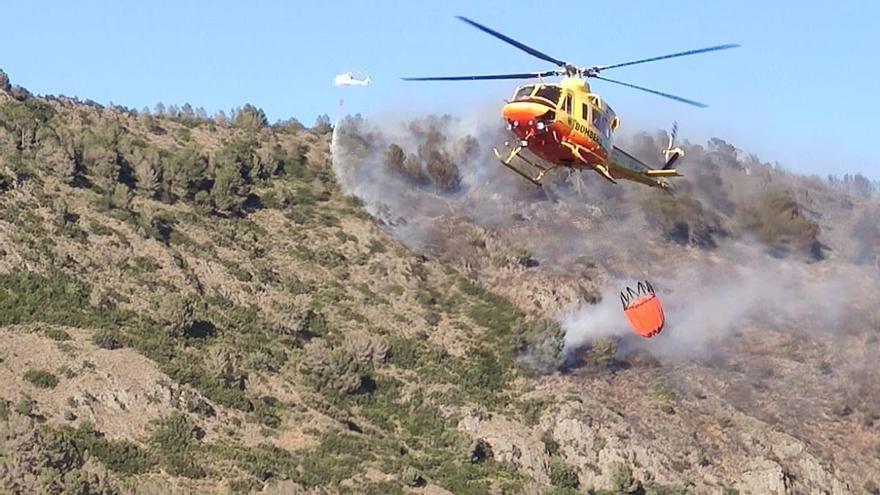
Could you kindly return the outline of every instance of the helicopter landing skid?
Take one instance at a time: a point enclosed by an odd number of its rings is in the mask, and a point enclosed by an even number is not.
[[[520,155],[523,148],[522,146],[516,146],[510,150],[506,158],[503,158],[497,148],[493,150],[498,161],[503,165],[537,186],[542,187],[541,181],[544,175],[554,167],[549,168],[543,167],[534,163]],[[534,168],[541,170],[534,178],[511,164],[514,158],[518,158]]]

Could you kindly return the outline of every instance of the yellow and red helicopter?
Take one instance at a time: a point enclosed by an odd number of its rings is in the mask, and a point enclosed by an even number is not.
[[[701,103],[659,91],[599,76],[605,70],[678,57],[738,47],[738,44],[726,44],[604,66],[578,67],[548,55],[468,18],[458,16],[462,21],[540,59],[554,64],[560,68],[540,72],[486,75],[427,77],[408,77],[403,79],[409,81],[455,81],[529,79],[539,79],[538,83],[524,85],[516,88],[512,99],[503,106],[502,114],[509,128],[518,139],[518,144],[510,148],[504,157],[496,148],[495,153],[501,163],[538,186],[547,172],[562,167],[574,170],[592,169],[611,182],[623,179],[668,190],[672,190],[672,184],[665,178],[680,176],[673,166],[684,152],[674,144],[677,126],[673,127],[667,147],[663,150],[664,162],[657,169],[649,166],[613,144],[613,134],[620,124],[620,119],[600,96],[592,92],[586,79],[593,78],[648,92],[698,107],[707,106]],[[537,170],[534,176],[513,165],[515,157]],[[551,76],[563,76],[558,84],[546,83],[542,79]],[[542,160],[531,160],[521,155],[526,149]]]

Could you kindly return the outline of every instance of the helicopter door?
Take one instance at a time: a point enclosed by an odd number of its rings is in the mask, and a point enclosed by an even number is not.
[[[573,98],[571,92],[566,92],[562,107],[562,109],[565,115],[566,122],[570,127],[572,123],[572,114]]]

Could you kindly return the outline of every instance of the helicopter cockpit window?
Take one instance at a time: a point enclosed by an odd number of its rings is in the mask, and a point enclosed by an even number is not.
[[[528,98],[531,94],[535,86],[530,85],[528,86],[524,86],[519,89],[514,96],[514,100],[522,100]]]
[[[570,115],[572,114],[572,98],[571,94],[567,94],[565,99],[564,102],[564,112]]]
[[[555,105],[558,101],[560,97],[560,88],[557,86],[552,86],[546,85],[540,87],[535,94],[535,97],[545,99],[550,101]]]
[[[585,102],[582,106],[582,118],[585,120],[589,120],[589,107]]]

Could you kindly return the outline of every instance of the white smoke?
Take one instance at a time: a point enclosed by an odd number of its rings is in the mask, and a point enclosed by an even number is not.
[[[498,120],[493,114],[480,112],[461,119],[439,118],[422,120],[438,127],[443,135],[437,147],[454,157],[461,138],[475,135],[481,150],[476,158],[458,160],[462,188],[454,194],[416,186],[389,171],[383,162],[385,151],[392,142],[402,147],[407,154],[416,152],[424,143],[423,128],[398,121],[370,123],[358,118],[344,120],[335,130],[332,144],[333,168],[344,191],[363,200],[367,209],[409,247],[440,257],[461,257],[473,254],[473,249],[449,227],[475,226],[483,229],[502,246],[515,243],[526,248],[542,263],[538,269],[562,273],[571,272],[578,259],[590,258],[602,268],[595,280],[602,284],[601,300],[559,317],[565,332],[565,346],[571,351],[603,335],[621,339],[621,349],[645,350],[664,358],[686,358],[719,351],[721,342],[735,335],[768,329],[802,333],[837,328],[842,310],[853,305],[852,293],[876,291],[878,279],[839,259],[807,264],[801,259],[779,259],[766,254],[757,242],[725,241],[712,250],[678,247],[662,239],[642,215],[637,201],[657,192],[633,184],[610,185],[587,173],[588,192],[581,196],[568,187],[557,190],[553,201],[536,194],[534,187],[495,163],[489,150],[502,139]],[[633,336],[617,295],[625,286],[647,277],[657,290],[668,318],[665,331],[649,341]],[[767,185],[740,172],[738,163],[721,167],[727,189],[732,189],[731,198],[749,197]],[[717,142],[714,146],[722,151],[697,152],[685,166],[696,176],[700,166],[715,161],[736,162],[736,157]],[[726,189],[718,187],[697,190],[707,207],[720,198],[704,197]]]
[[[658,356],[679,357],[699,356],[716,352],[721,341],[731,336],[765,329],[784,330],[791,332],[815,332],[822,329],[834,330],[835,324],[858,292],[857,272],[842,266],[826,267],[770,257],[754,247],[736,243],[720,246],[714,263],[697,262],[651,280],[666,312],[666,327],[661,334],[649,340],[634,338],[622,313],[623,309],[617,293],[628,281],[615,281],[610,284],[599,303],[585,306],[562,319],[566,349],[573,350],[590,343],[599,337],[624,337],[632,348],[647,350]]]
[[[521,179],[513,177],[491,159],[491,149],[499,140],[501,128],[497,116],[477,112],[465,118],[431,117],[424,119],[417,125],[397,120],[382,121],[378,123],[368,122],[358,117],[343,119],[334,130],[331,147],[333,169],[343,190],[361,199],[369,213],[389,226],[396,236],[408,246],[417,249],[424,249],[437,230],[434,220],[443,215],[465,217],[479,225],[496,225],[510,222],[511,213],[528,205],[522,201],[523,191],[534,194],[534,188],[523,184]],[[430,128],[442,134],[443,140],[432,146],[456,159],[461,179],[461,189],[454,193],[438,191],[429,187],[418,187],[388,170],[384,162],[384,155],[390,144],[397,144],[407,154],[418,154],[425,144],[423,128]],[[465,138],[474,138],[480,146],[476,157],[463,157],[459,147]]]

